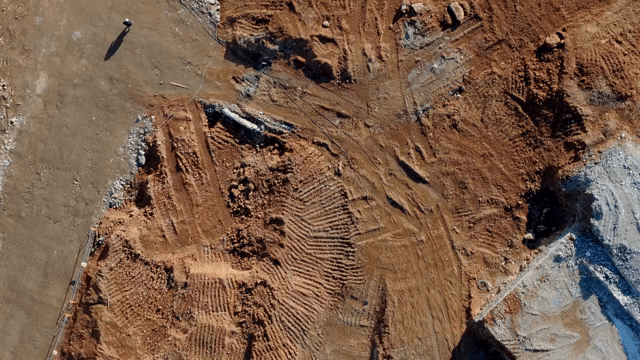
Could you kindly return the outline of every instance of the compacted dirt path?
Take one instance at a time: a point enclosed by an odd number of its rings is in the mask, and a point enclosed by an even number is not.
[[[129,170],[116,152],[137,116],[143,112],[140,99],[157,93],[193,95],[200,86],[203,72],[208,65],[211,76],[201,89],[210,92],[224,91],[210,88],[210,84],[216,84],[215,74],[222,58],[198,23],[177,2],[109,0],[105,1],[49,0],[45,1],[11,1],[0,4],[0,73],[13,90],[14,112],[24,120],[4,185],[0,225],[0,359],[37,359],[45,356],[73,267],[78,248],[99,214],[108,182]],[[105,62],[108,48],[124,28],[122,22],[126,16],[135,22],[115,53]],[[188,89],[171,86],[170,81],[185,85]],[[216,88],[225,86],[219,81]]]

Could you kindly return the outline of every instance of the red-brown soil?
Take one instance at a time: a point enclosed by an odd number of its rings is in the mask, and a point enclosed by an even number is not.
[[[247,68],[228,74],[238,94],[222,99],[295,125],[290,133],[253,138],[244,129],[206,114],[201,102],[184,97],[149,96],[143,100],[157,128],[147,162],[132,182],[127,203],[104,214],[98,227],[96,252],[87,268],[79,302],[67,331],[61,355],[66,358],[253,359],[449,359],[462,338],[467,321],[535,254],[522,241],[527,231],[546,236],[564,229],[552,218],[536,229],[527,229],[528,200],[542,185],[550,185],[623,134],[637,137],[638,43],[640,4],[632,1],[555,1],[529,2],[475,1],[461,4],[466,14],[462,23],[453,23],[443,1],[431,1],[420,14],[400,13],[401,1],[325,1],[222,1],[219,34],[227,49],[226,58]],[[556,34],[558,43],[543,47],[545,37]],[[198,97],[206,102],[221,99],[201,92]],[[520,303],[510,303],[510,311],[519,311]]]

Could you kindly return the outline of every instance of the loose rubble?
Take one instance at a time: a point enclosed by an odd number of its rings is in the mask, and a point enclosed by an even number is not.
[[[410,6],[410,14],[415,16],[423,14],[426,10],[426,8],[424,4],[422,3],[415,3],[411,5]]]
[[[129,132],[126,144],[119,148],[117,152],[130,167],[129,174],[126,176],[118,178],[110,183],[107,193],[103,199],[103,204],[105,208],[117,208],[121,206],[125,199],[125,192],[130,183],[130,178],[136,174],[138,167],[146,165],[146,159],[145,154],[149,147],[147,139],[154,131],[153,122],[154,118],[151,116],[141,115],[136,118],[136,123]]]
[[[640,158],[640,149],[628,142],[621,147],[615,147],[605,152],[599,162],[589,166],[581,173],[580,178],[589,185],[586,191],[594,197],[592,208],[591,226],[594,234],[605,247],[617,267],[628,282],[634,287],[636,291],[640,292]]]
[[[461,5],[457,2],[453,2],[448,5],[448,12],[451,17],[452,22],[455,24],[460,24],[464,20],[465,14],[464,10]]]
[[[257,111],[247,107],[240,107],[235,104],[230,104],[218,101],[213,101],[209,102],[203,101],[205,112],[212,122],[221,120],[234,123],[248,130],[255,136],[259,136],[266,132],[276,134],[283,134],[288,133],[294,130],[294,126],[286,121],[272,116],[267,116],[262,112]]]
[[[203,15],[208,17],[213,24],[216,25],[220,22],[220,5],[218,0],[192,0],[191,5],[199,10]]]
[[[556,48],[560,46],[563,42],[562,38],[556,33],[550,35],[544,40],[543,47],[549,50],[555,49]]]
[[[0,79],[0,165],[0,205],[2,202],[2,192],[4,179],[7,174],[10,165],[12,161],[11,153],[15,147],[15,138],[20,127],[20,126],[24,124],[24,118],[19,115],[15,116],[13,109],[12,92],[8,87],[6,83],[3,79]]]
[[[146,161],[145,157],[145,153],[148,148],[147,137],[153,133],[153,117],[150,117],[141,115],[136,118],[136,123],[129,133],[127,143],[118,149],[118,154],[129,164],[131,173],[135,173],[138,167],[144,165]]]

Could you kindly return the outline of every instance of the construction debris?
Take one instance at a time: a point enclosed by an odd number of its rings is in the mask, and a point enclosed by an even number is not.
[[[248,130],[255,135],[261,134],[265,132],[276,134],[283,134],[288,133],[294,130],[294,126],[286,121],[272,116],[265,116],[264,113],[245,107],[241,108],[237,105],[224,103],[219,101],[206,102],[202,102],[205,112],[211,121],[229,121],[238,125]]]
[[[448,5],[448,12],[451,17],[452,22],[455,24],[460,24],[464,20],[465,14],[464,10],[461,5],[457,2],[453,2]]]

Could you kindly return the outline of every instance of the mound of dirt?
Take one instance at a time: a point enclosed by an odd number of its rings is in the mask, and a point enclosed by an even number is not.
[[[79,305],[86,311],[76,313],[69,330],[69,337],[62,351],[63,357],[80,358],[108,357],[139,358],[154,356],[189,358],[297,358],[319,352],[325,347],[323,334],[314,330],[327,321],[326,316],[344,296],[345,288],[362,286],[363,276],[357,262],[353,237],[358,235],[359,229],[344,186],[320,151],[297,139],[266,137],[259,145],[226,122],[206,118],[204,107],[195,105],[188,111],[176,115],[167,127],[153,135],[149,159],[133,183],[128,200],[104,215],[98,228],[97,237],[101,242],[86,273]],[[363,307],[364,318],[376,319],[377,301]]]

